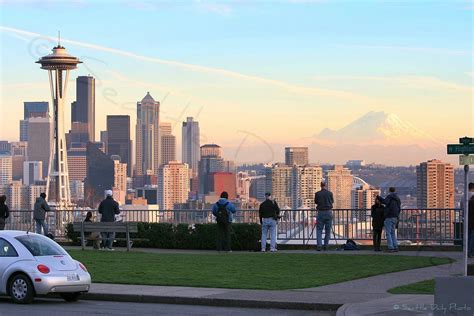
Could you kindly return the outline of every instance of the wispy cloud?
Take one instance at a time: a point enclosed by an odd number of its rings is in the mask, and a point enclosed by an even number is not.
[[[433,89],[443,89],[454,90],[462,92],[470,93],[474,93],[474,87],[460,84],[453,82],[443,80],[436,77],[428,76],[398,76],[394,77],[386,76],[352,76],[348,75],[346,76],[313,76],[312,78],[315,80],[321,80],[325,81],[340,80],[363,81],[377,81],[392,82],[401,84],[408,85],[414,88]]]
[[[268,85],[283,89],[289,92],[302,95],[339,98],[348,101],[366,104],[380,104],[381,101],[370,97],[340,90],[325,89],[314,87],[309,87],[297,85],[283,81],[258,76],[245,74],[239,72],[218,68],[186,63],[141,55],[132,52],[89,43],[71,40],[62,38],[61,42],[77,46],[113,54],[137,60],[186,69],[191,71],[217,75],[240,80],[250,81],[255,83]],[[0,30],[12,34],[17,34],[28,37],[32,39],[39,38],[55,41],[57,38],[14,28],[4,26],[0,26]]]
[[[461,50],[453,50],[441,48],[425,47],[400,46],[393,45],[335,45],[335,46],[343,48],[375,49],[380,50],[385,50],[405,52],[409,52],[429,54],[435,54],[455,56],[470,56],[473,54],[469,51]]]

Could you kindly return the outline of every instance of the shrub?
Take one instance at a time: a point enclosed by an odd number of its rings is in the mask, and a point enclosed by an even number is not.
[[[134,242],[134,247],[172,249],[188,249],[211,250],[216,249],[217,224],[196,224],[193,226],[186,224],[173,225],[169,223],[152,223],[140,222],[138,225],[138,233],[131,233],[131,239],[139,239]],[[244,224],[238,223],[231,226],[232,246],[232,250],[257,250],[261,232],[260,224]],[[80,242],[80,234],[74,231],[72,224],[68,224],[66,228],[66,234],[67,238],[74,242]],[[120,241],[116,244],[120,246],[125,246],[125,241]],[[125,234],[121,233],[116,235],[117,238],[124,238]]]

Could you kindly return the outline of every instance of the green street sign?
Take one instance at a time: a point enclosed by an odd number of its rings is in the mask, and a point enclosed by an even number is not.
[[[447,154],[458,154],[456,155],[464,154],[462,155],[474,154],[474,144],[448,144],[447,149]]]

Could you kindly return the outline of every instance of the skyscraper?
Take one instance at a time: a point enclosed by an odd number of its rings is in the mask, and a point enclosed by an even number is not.
[[[302,166],[306,165],[309,163],[308,154],[308,147],[285,147],[285,164],[289,166],[297,165]]]
[[[174,209],[174,204],[180,203],[184,203],[187,201],[190,188],[189,175],[189,169],[187,164],[174,161],[172,161],[167,164],[162,165],[159,170],[158,179],[158,203],[161,210],[170,210]]]
[[[43,174],[42,161],[25,161],[24,163],[23,178],[23,184],[27,185],[31,185],[36,183],[34,182],[37,181],[43,180]]]
[[[200,131],[198,122],[194,121],[192,117],[187,117],[186,122],[183,122],[182,127],[182,159],[183,163],[187,163],[192,171],[193,178],[197,177],[198,173],[198,166],[200,158]]]
[[[95,79],[91,76],[79,76],[76,80],[76,101],[72,103],[71,114],[71,123],[76,122],[81,122],[87,124],[87,141],[94,142],[95,138]]]
[[[292,208],[295,209],[301,208],[305,208],[309,209],[314,207],[314,197],[315,193],[320,189],[320,184],[323,178],[323,171],[320,166],[312,165],[305,165],[301,166],[295,165],[294,164],[292,172],[292,189],[291,187],[292,195]]]
[[[334,202],[333,207],[336,209],[351,209],[351,195],[353,183],[353,177],[350,170],[342,166],[336,165],[333,170],[328,170],[328,188],[333,194],[334,198]]]
[[[103,152],[96,144],[89,142],[87,145],[87,176],[85,180],[84,198],[89,207],[97,207],[99,202],[104,198],[104,190],[111,190],[114,186],[114,161]]]
[[[44,176],[48,176],[48,172],[50,160],[52,136],[52,123],[50,119],[46,118],[39,117],[37,118],[30,118],[28,125],[28,161],[42,161],[43,173]]]
[[[107,115],[107,149],[106,151],[109,156],[115,155],[120,157],[120,162],[127,164],[127,176],[131,176],[132,169],[131,166],[131,149],[130,126],[130,116],[126,115]]]
[[[229,172],[216,172],[209,175],[210,191],[214,192],[216,195],[220,195],[220,193],[224,191],[228,192],[229,199],[234,199],[237,197],[236,178],[236,174]]]
[[[199,194],[207,194],[212,191],[212,188],[210,180],[210,174],[217,172],[225,172],[225,162],[221,155],[221,147],[215,144],[206,144],[200,147],[200,160],[198,165],[199,189]]]
[[[79,145],[77,148],[73,145],[68,151],[68,164],[69,178],[71,182],[78,181],[83,182],[87,175],[87,149]]]
[[[43,101],[39,102],[24,102],[24,116],[23,120],[20,120],[20,141],[28,141],[28,122],[29,118],[38,117],[49,117],[49,106],[48,102]]]
[[[172,134],[172,130],[171,123],[166,123],[164,122],[160,124],[161,149],[161,163],[164,165],[171,161],[176,161],[176,137]]]
[[[154,100],[148,91],[146,95],[141,102],[137,102],[137,113],[136,136],[136,174],[140,176],[149,173],[157,175],[160,164],[160,152],[159,121],[159,115],[160,103]]]
[[[293,168],[289,166],[281,164],[277,164],[273,166],[269,166],[265,168],[265,192],[271,192],[273,197],[277,202],[281,208],[290,208],[293,206],[292,199],[292,178]]]
[[[127,181],[127,164],[120,161],[118,156],[111,156],[114,162],[114,185],[112,189],[114,198],[121,205],[125,204],[126,187]]]
[[[0,185],[8,185],[12,183],[12,156],[8,154],[0,154]]]
[[[417,206],[420,208],[454,208],[454,168],[451,164],[443,162],[439,160],[434,159],[426,162],[422,162],[416,169],[417,175]]]

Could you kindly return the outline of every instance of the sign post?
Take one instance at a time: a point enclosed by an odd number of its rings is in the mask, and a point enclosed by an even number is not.
[[[460,154],[460,164],[464,166],[464,183],[463,214],[463,220],[464,224],[463,229],[463,235],[464,243],[463,241],[464,253],[464,276],[467,276],[468,256],[469,245],[468,242],[468,223],[469,211],[468,183],[469,165],[474,163],[473,156],[469,156],[470,154],[474,154],[474,138],[464,137],[459,139],[459,144],[447,144],[447,154]]]

